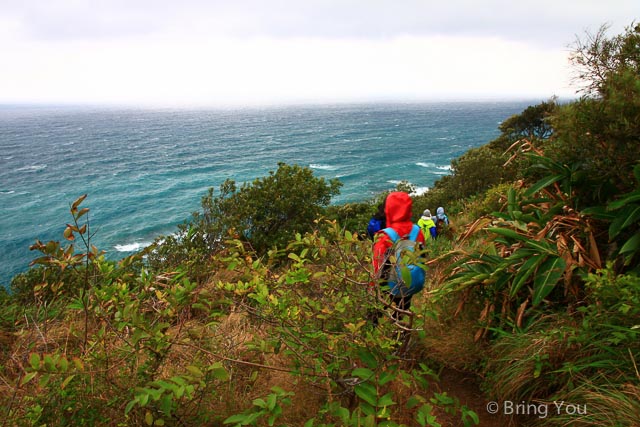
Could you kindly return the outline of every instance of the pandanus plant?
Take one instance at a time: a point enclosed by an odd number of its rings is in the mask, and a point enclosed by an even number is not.
[[[599,229],[594,218],[579,211],[572,205],[576,180],[576,168],[559,163],[547,157],[539,150],[526,143],[526,155],[532,162],[532,168],[544,170],[543,177],[530,187],[520,183],[508,189],[506,206],[500,211],[480,218],[469,225],[460,240],[478,239],[474,245],[463,245],[474,249],[455,253],[448,280],[443,288],[444,292],[459,291],[463,297],[458,308],[459,312],[471,295],[480,295],[484,300],[484,308],[481,313],[481,320],[485,324],[476,334],[477,339],[485,336],[491,327],[494,312],[500,309],[502,322],[508,322],[512,328],[522,328],[528,314],[547,305],[563,304],[570,307],[579,302],[582,297],[580,273],[595,270],[603,266],[596,238]]]

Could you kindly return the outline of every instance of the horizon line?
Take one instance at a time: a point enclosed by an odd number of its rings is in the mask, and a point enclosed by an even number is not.
[[[219,103],[156,103],[134,102],[111,102],[99,101],[95,102],[49,101],[0,101],[0,109],[13,108],[93,108],[116,109],[141,109],[158,110],[173,109],[177,110],[216,109],[241,109],[331,106],[366,105],[402,105],[439,104],[486,103],[529,102],[540,103],[554,99],[561,102],[567,102],[580,98],[576,96],[572,97],[564,96],[545,96],[524,95],[522,96],[468,97],[435,98],[431,99],[396,98],[361,100],[330,100],[322,101],[318,100],[269,102]]]

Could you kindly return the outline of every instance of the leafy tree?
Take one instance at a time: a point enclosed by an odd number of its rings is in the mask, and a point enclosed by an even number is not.
[[[490,148],[504,151],[508,150],[511,145],[521,139],[525,138],[531,141],[548,139],[552,135],[553,131],[549,118],[554,112],[557,106],[556,100],[552,99],[536,105],[527,107],[523,112],[512,116],[499,125],[500,136],[488,144]]]
[[[149,251],[148,261],[154,270],[160,270],[169,266],[188,266],[192,277],[206,278],[209,269],[208,262],[212,255],[223,249],[228,238],[237,238],[250,246],[259,255],[265,254],[270,248],[284,246],[298,233],[304,233],[313,229],[315,220],[323,215],[333,196],[337,195],[342,184],[337,179],[327,180],[315,177],[311,169],[304,167],[279,163],[276,171],[270,171],[268,176],[257,179],[238,188],[234,180],[227,179],[219,188],[218,196],[214,196],[214,189],[210,188],[201,201],[202,210],[194,213],[191,219],[178,227],[179,231],[176,235],[159,237],[154,248]]]
[[[207,205],[208,200],[203,200],[203,208],[214,217],[205,217],[206,223],[219,222],[223,225],[223,232],[234,230],[251,244],[258,253],[263,253],[271,247],[286,245],[296,234],[311,231],[315,220],[329,204],[333,196],[337,195],[342,184],[336,179],[328,180],[314,177],[311,169],[304,167],[279,163],[277,171],[271,171],[267,177],[256,179],[252,183],[244,184],[239,190],[229,192],[228,197],[216,199],[217,206]]]
[[[594,36],[589,36],[585,43],[578,43],[577,49],[572,58],[580,70],[579,76],[586,81],[587,95],[575,102],[560,108],[553,119],[555,137],[547,152],[560,162],[577,165],[576,174],[585,184],[575,189],[583,205],[603,203],[613,198],[618,194],[631,191],[635,185],[633,169],[640,159],[638,147],[640,143],[640,25],[627,29],[624,34],[606,39],[605,26]]]
[[[609,38],[607,34],[608,26],[603,24],[595,34],[587,33],[584,39],[579,38],[575,41],[573,51],[571,55],[571,61],[576,71],[575,82],[583,86],[582,90],[587,96],[596,97],[605,93],[611,76],[616,74],[625,69],[637,75],[640,70],[640,24],[633,24],[626,29],[624,34],[619,35]]]

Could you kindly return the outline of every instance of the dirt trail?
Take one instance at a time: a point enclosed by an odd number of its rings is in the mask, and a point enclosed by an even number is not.
[[[510,416],[499,413],[495,414],[489,413],[492,408],[490,400],[481,392],[477,378],[474,374],[462,372],[449,368],[445,368],[440,374],[440,379],[439,386],[442,392],[446,391],[448,395],[459,399],[460,403],[472,410],[479,416],[480,421],[479,427],[517,427],[523,424],[521,420],[515,419]],[[447,421],[446,425],[453,427],[464,426],[459,418],[453,418]]]

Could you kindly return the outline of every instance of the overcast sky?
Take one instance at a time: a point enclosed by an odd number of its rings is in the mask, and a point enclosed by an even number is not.
[[[575,95],[568,58],[571,45],[588,32],[594,33],[604,24],[610,25],[609,35],[617,35],[640,17],[640,0],[201,0],[0,0],[0,103],[86,103],[137,104],[161,106],[242,105],[311,102],[409,101],[530,98],[545,100],[554,95],[562,97]]]

